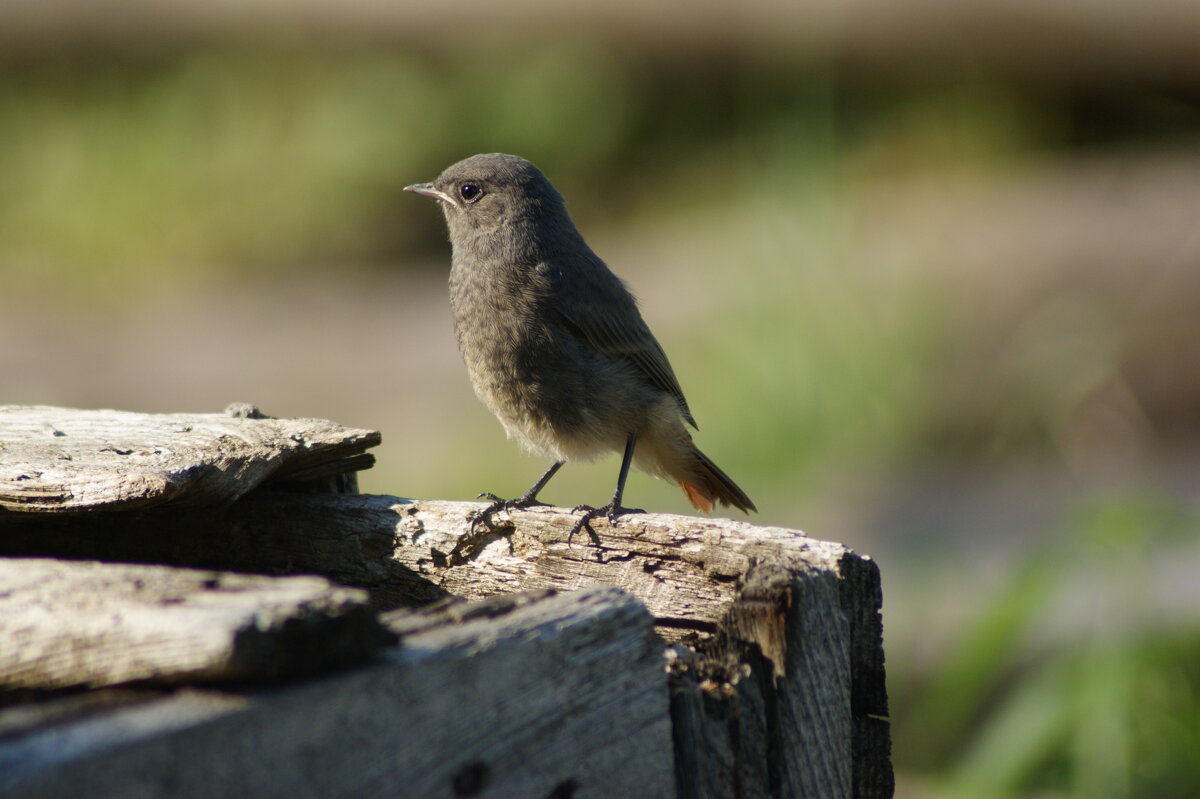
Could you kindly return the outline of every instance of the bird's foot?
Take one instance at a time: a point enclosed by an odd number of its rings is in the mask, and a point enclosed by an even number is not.
[[[614,501],[606,505],[598,508],[586,505],[580,505],[573,508],[573,512],[583,512],[572,528],[568,536],[568,544],[570,544],[575,534],[586,529],[593,542],[599,547],[599,540],[590,523],[593,519],[602,516],[606,517],[611,525],[615,525],[619,516],[626,514],[646,513],[643,509],[621,507]]]
[[[509,512],[530,507],[545,505],[536,499],[536,494],[526,494],[517,498],[505,500],[489,492],[478,494],[477,498],[490,500],[490,504],[484,508],[477,511],[472,511],[468,518],[473,530],[480,522],[489,528],[493,527],[490,516],[501,510]]]

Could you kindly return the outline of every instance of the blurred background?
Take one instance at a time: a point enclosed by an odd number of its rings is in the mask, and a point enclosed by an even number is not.
[[[477,151],[512,151],[534,160],[559,187],[590,243],[631,286],[672,361],[702,429],[697,440],[760,505],[756,520],[843,542],[880,562],[898,797],[1200,797],[1200,40],[1200,5],[1168,0],[1047,3],[1032,0],[697,3],[439,3],[0,0],[0,402],[214,413],[238,399],[274,415],[320,417],[384,432],[376,467],[360,480],[366,492],[453,499],[521,493],[548,464],[520,453],[473,395],[453,342],[445,284],[450,251],[437,207],[400,190]],[[617,457],[563,470],[544,498],[566,506],[608,498]],[[690,513],[678,490],[637,474],[625,496],[640,508]]]

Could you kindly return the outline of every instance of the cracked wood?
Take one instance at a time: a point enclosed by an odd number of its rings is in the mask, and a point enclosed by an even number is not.
[[[668,797],[674,795],[671,727],[661,641],[653,634],[650,617],[640,603],[614,588],[594,587],[585,591],[487,603],[482,607],[402,616],[390,620],[404,640],[361,667],[308,682],[259,691],[184,691],[92,717],[63,722],[0,739],[0,797],[30,799],[148,796],[179,797],[446,797]]]
[[[301,675],[361,660],[389,638],[368,606],[365,591],[337,587],[320,577],[277,578],[154,566],[32,559],[0,559],[0,691],[18,689],[42,690],[144,683],[168,684],[269,679]]]
[[[141,509],[171,504],[195,506],[228,504],[269,479],[302,480],[368,468],[374,459],[363,451],[381,442],[379,432],[348,428],[321,419],[266,419],[249,407],[235,404],[223,414],[146,414],[109,410],[83,410],[42,406],[0,406],[0,519],[7,513],[70,513]]]

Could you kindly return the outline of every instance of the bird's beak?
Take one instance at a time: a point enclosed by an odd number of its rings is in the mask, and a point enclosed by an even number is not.
[[[447,194],[435,188],[432,183],[420,183],[405,186],[403,190],[417,194],[434,198],[451,205],[455,204],[453,198]]]

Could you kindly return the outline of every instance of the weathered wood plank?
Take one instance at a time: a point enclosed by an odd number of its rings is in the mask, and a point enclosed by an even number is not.
[[[890,799],[894,793],[895,783],[891,759],[890,714],[886,683],[882,612],[883,598],[880,572],[876,562],[848,555],[840,561],[840,602],[849,628],[851,672],[850,698],[853,729],[852,752],[853,774],[853,796],[865,799]]]
[[[566,543],[575,514],[548,506],[495,516],[495,529],[470,529],[465,517],[479,504],[404,500],[385,496],[297,496],[264,492],[248,496],[231,508],[182,522],[164,514],[140,514],[138,523],[114,530],[24,534],[20,525],[0,530],[0,547],[54,543],[62,555],[98,547],[132,556],[186,563],[200,558],[235,560],[241,569],[315,571],[369,589],[381,606],[426,601],[447,594],[476,598],[518,590],[575,588],[597,582],[616,584],[647,603],[664,638],[687,642],[700,651],[691,655],[680,648],[671,681],[681,796],[850,796],[874,799],[891,796],[892,784],[881,634],[879,574],[873,562],[837,544],[811,539],[796,531],[717,519],[647,514],[594,523],[597,546],[581,537]]]
[[[373,459],[362,451],[380,442],[379,432],[347,428],[324,420],[263,418],[247,406],[234,404],[225,414],[142,414],[109,410],[82,410],[41,406],[0,406],[0,516],[9,510],[29,513],[143,509],[168,503],[193,506],[229,503],[270,478],[281,479],[327,476],[332,463],[339,472],[369,468]]]
[[[578,592],[435,610],[429,618],[406,616],[393,621],[406,634],[401,647],[386,650],[374,664],[272,692],[215,695],[189,691],[164,699],[0,740],[0,795],[6,799],[133,796],[192,797],[535,797],[663,797],[673,795],[671,738],[661,644],[642,605],[616,589],[599,587]]]
[[[853,647],[872,641],[872,632],[860,633],[853,622],[860,600],[842,593],[848,567],[844,562],[837,570],[784,568],[774,558],[755,564],[743,578],[738,596],[719,624],[715,635],[698,643],[697,651],[676,649],[671,661],[672,715],[676,739],[676,768],[682,797],[799,797],[889,799],[893,791],[882,662],[873,649],[865,664]],[[875,696],[869,712],[852,701],[855,686]],[[874,566],[869,561],[853,558],[868,571]],[[858,735],[860,727],[871,725],[871,735]],[[876,592],[867,592],[866,604],[871,604]],[[875,637],[875,647],[882,653],[882,641]],[[859,574],[860,588],[867,578]]]
[[[365,591],[335,587],[322,577],[273,578],[162,567],[30,559],[0,559],[0,690],[93,687],[148,682],[167,684],[266,679],[310,674],[328,667],[361,661],[390,638],[369,607]]]
[[[584,533],[566,541],[576,515],[567,509],[543,507],[494,515],[494,528],[470,527],[466,518],[480,503],[414,500],[372,495],[316,495],[258,492],[224,509],[194,509],[185,514],[163,512],[80,519],[0,518],[0,553],[128,560],[273,573],[318,573],[345,584],[368,588],[382,607],[424,603],[447,594],[476,599],[519,590],[572,590],[599,582],[620,586],[642,600],[656,617],[661,632],[673,639],[694,630],[711,631],[736,593],[736,581],[756,558],[776,557],[801,567],[833,568],[849,550],[837,544],[809,538],[798,531],[723,519],[657,514],[623,516],[615,526],[602,519],[594,522],[596,547]]]

